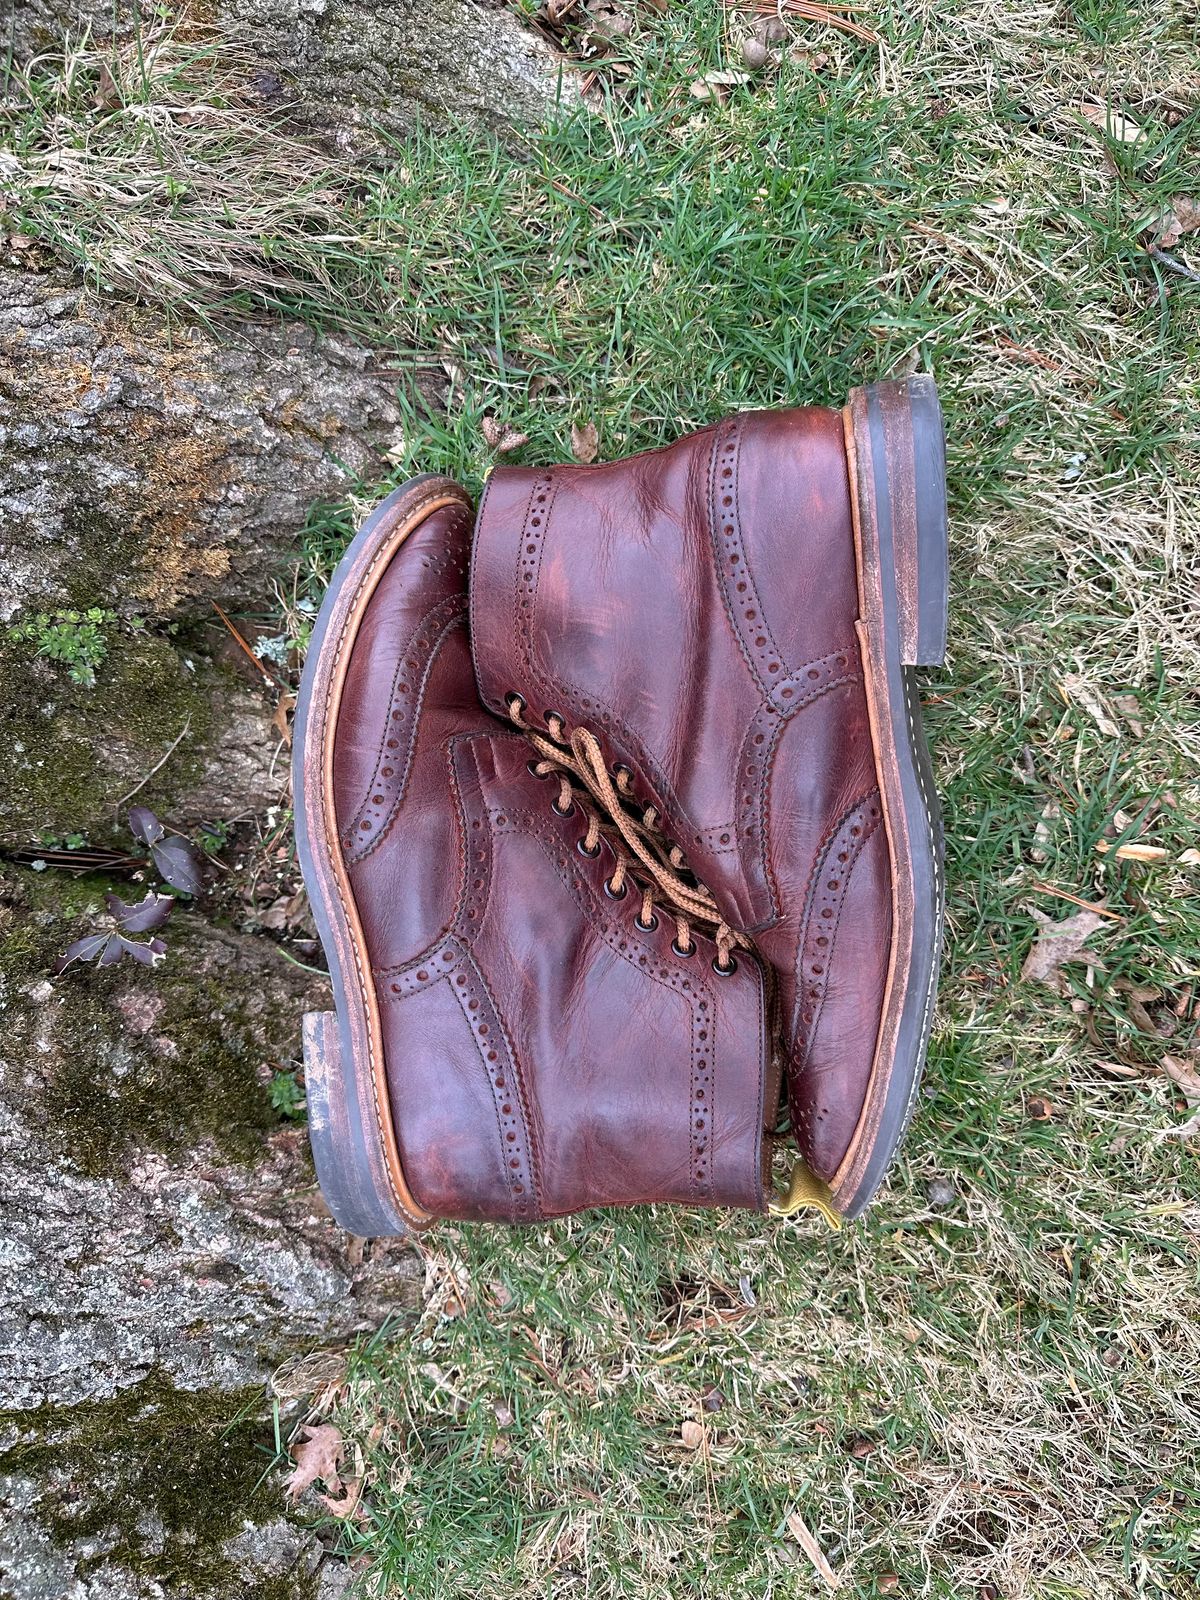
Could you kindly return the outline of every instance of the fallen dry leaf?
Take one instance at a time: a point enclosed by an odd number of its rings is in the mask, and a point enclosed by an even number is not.
[[[704,1431],[700,1424],[691,1420],[686,1420],[681,1424],[680,1433],[683,1444],[689,1449],[694,1450],[700,1448],[704,1440]]]
[[[788,1513],[786,1520],[789,1530],[829,1589],[836,1591],[840,1586],[840,1578],[829,1562],[814,1536],[797,1512]]]
[[[511,452],[528,442],[528,435],[519,431],[508,424],[501,423],[495,418],[486,414],[482,419],[481,428],[485,441],[489,447],[501,454]]]
[[[1151,242],[1153,247],[1169,250],[1178,245],[1184,236],[1200,229],[1200,199],[1181,195],[1175,199],[1159,221],[1156,235]]]
[[[1117,142],[1128,143],[1135,143],[1143,137],[1143,130],[1130,119],[1108,106],[1084,103],[1080,105],[1079,112],[1085,119]]]
[[[592,464],[597,458],[599,449],[598,432],[595,422],[590,421],[583,425],[571,424],[571,444],[573,457],[582,464]]]
[[[1169,859],[1170,851],[1162,847],[1130,842],[1126,842],[1116,846],[1104,840],[1099,840],[1096,845],[1097,854],[1112,855],[1114,859],[1147,862],[1159,862]]]
[[[1068,674],[1061,680],[1060,689],[1065,699],[1081,706],[1090,714],[1101,732],[1108,736],[1119,736],[1120,728],[1113,720],[1096,691],[1078,674]]]
[[[1096,958],[1084,949],[1086,940],[1104,924],[1106,919],[1095,912],[1082,910],[1058,922],[1054,921],[1034,906],[1029,910],[1040,930],[1023,964],[1020,976],[1023,981],[1042,982],[1061,992],[1060,967],[1083,957],[1091,965],[1099,964]]]
[[[1173,1055],[1164,1055],[1161,1060],[1162,1069],[1180,1089],[1190,1108],[1200,1107],[1200,1076],[1195,1065],[1184,1058]]]
[[[750,76],[747,72],[726,70],[710,72],[692,81],[688,88],[692,96],[701,100],[720,100],[726,98],[732,89],[750,82]]]
[[[295,1466],[287,1481],[286,1489],[293,1502],[317,1480],[322,1480],[335,1494],[342,1487],[337,1468],[344,1449],[344,1442],[340,1431],[335,1425],[326,1423],[313,1426],[307,1424],[302,1430],[307,1437],[289,1447]]]

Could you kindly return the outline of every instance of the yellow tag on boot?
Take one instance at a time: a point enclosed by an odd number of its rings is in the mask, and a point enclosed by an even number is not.
[[[769,1204],[769,1214],[786,1217],[806,1209],[818,1211],[831,1231],[840,1231],[843,1218],[832,1208],[830,1191],[827,1185],[813,1175],[801,1161],[797,1160],[793,1166],[785,1193],[777,1195]]]

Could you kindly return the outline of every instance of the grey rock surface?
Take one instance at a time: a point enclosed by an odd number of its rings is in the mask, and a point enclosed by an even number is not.
[[[272,1071],[295,1064],[302,1010],[329,1003],[326,982],[287,964],[265,938],[215,928],[196,913],[177,910],[168,926],[169,956],[160,968],[72,969],[57,979],[47,975],[54,952],[94,921],[97,892],[80,882],[9,870],[0,903],[0,1268],[0,1593],[25,1600],[159,1596],[230,1600],[272,1581],[274,1593],[309,1600],[340,1582],[315,1538],[283,1517],[279,1481],[268,1474],[267,1380],[281,1361],[337,1347],[419,1302],[420,1271],[408,1246],[378,1242],[365,1249],[335,1226],[320,1200],[302,1127],[282,1121],[266,1092]]]
[[[221,338],[93,293],[65,273],[0,268],[0,622],[19,610],[53,605],[100,606],[154,620],[209,610],[208,601],[262,603],[285,564],[313,502],[337,497],[396,440],[395,377],[374,369],[370,353],[297,327],[230,326]]]
[[[465,121],[502,130],[540,123],[560,104],[578,99],[577,72],[538,34],[523,26],[508,8],[472,0],[256,0],[216,0],[215,17],[222,29],[250,39],[264,66],[286,79],[289,114],[342,140],[369,142],[371,124],[390,131],[406,130],[419,122],[436,126]],[[9,29],[17,61],[25,61],[87,28],[93,38],[124,37],[152,22],[156,9],[148,0],[26,0],[14,10]]]
[[[329,1002],[326,983],[287,963],[267,939],[215,929],[195,913],[177,910],[168,925],[169,958],[157,969],[74,967],[57,979],[46,977],[53,951],[95,920],[81,901],[82,916],[37,906],[55,886],[20,873],[9,892],[6,933],[18,952],[0,990],[0,1159],[5,1175],[0,1253],[0,1410],[105,1400],[156,1372],[180,1389],[260,1383],[278,1357],[301,1344],[344,1339],[403,1306],[412,1283],[386,1264],[351,1265],[347,1236],[332,1223],[319,1197],[302,1127],[281,1124],[264,1087],[273,1069],[296,1061],[302,1010]],[[38,960],[21,959],[20,946],[37,948]]]

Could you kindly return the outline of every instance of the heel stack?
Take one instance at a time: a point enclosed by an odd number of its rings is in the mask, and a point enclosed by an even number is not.
[[[880,559],[890,559],[894,567],[900,659],[903,666],[941,665],[946,653],[949,572],[944,431],[940,405],[933,377],[921,375],[904,380],[880,382],[851,392],[849,410],[853,430],[860,515],[868,515],[878,531]]]
[[[378,1139],[372,1134],[360,1100],[364,1085],[358,1082],[345,1056],[336,1012],[310,1012],[303,1016],[303,1052],[309,1136],[322,1194],[336,1222],[351,1233],[364,1237],[403,1236],[411,1230],[391,1197]]]

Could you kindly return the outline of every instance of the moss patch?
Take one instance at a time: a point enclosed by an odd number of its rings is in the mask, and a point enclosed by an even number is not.
[[[24,844],[42,832],[84,831],[95,838],[111,834],[116,826],[115,804],[159,762],[185,726],[189,734],[139,793],[140,801],[169,810],[173,797],[183,791],[198,769],[198,756],[212,725],[214,699],[220,687],[218,670],[200,664],[190,668],[167,639],[144,633],[113,640],[91,688],[71,682],[66,670],[36,657],[34,645],[0,636],[0,731],[8,757],[0,783],[0,827],[11,842]]]
[[[246,964],[243,951],[183,908],[176,910],[166,931],[170,954],[155,970],[124,966],[102,970],[80,965],[55,981],[53,999],[10,1021],[10,1026],[37,1028],[40,1038],[29,1046],[29,1058],[42,1064],[45,1138],[55,1152],[92,1177],[116,1176],[138,1150],[191,1150],[209,1141],[224,1158],[247,1163],[260,1158],[264,1136],[281,1124],[260,1067],[294,1048],[295,1040],[280,1039],[278,1008],[272,1005],[263,965],[277,959],[267,946],[262,963]],[[4,903],[0,905],[0,948],[11,976],[19,983],[44,979],[56,956],[81,932],[80,913],[99,912],[107,882],[14,871],[3,883]]]
[[[80,1577],[109,1560],[187,1596],[229,1596],[238,1569],[223,1548],[248,1522],[265,1523],[279,1518],[281,1497],[266,1472],[274,1449],[261,1420],[262,1392],[257,1388],[225,1393],[180,1391],[155,1373],[109,1400],[0,1413],[0,1436],[17,1439],[0,1456],[0,1473],[25,1476],[43,1487],[36,1515],[60,1544],[95,1539],[98,1553],[79,1562]],[[299,1600],[315,1593],[316,1577],[300,1570],[253,1583],[256,1600]]]

